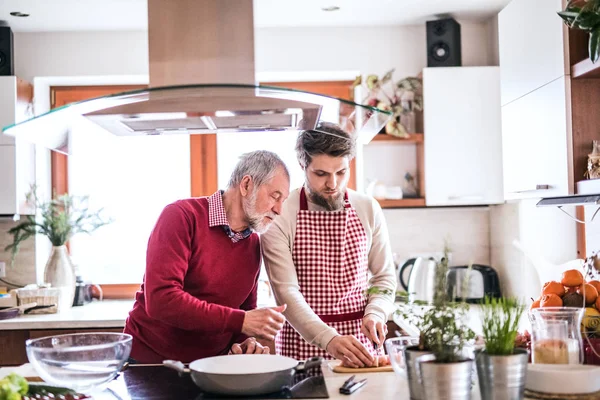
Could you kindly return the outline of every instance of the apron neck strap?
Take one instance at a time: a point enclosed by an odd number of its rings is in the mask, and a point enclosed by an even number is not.
[[[300,210],[304,211],[308,210],[308,204],[304,186],[301,188],[300,197]],[[344,208],[352,208],[348,199],[348,195],[347,190],[344,194]]]

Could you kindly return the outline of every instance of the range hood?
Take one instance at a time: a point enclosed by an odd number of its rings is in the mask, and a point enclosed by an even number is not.
[[[206,84],[202,85],[184,85],[160,87],[121,93],[72,104],[53,110],[42,115],[4,128],[5,134],[32,142],[62,153],[70,154],[69,142],[73,128],[81,117],[90,120],[116,136],[134,136],[180,134],[206,134],[224,132],[282,131],[315,128],[324,112],[338,116],[340,124],[362,143],[368,143],[374,135],[378,133],[388,120],[391,114],[374,108],[339,99],[312,93],[274,87],[237,84]]]
[[[315,128],[324,115],[338,123],[362,143],[368,143],[381,129],[391,117],[391,112],[317,94],[288,89],[255,85],[254,56],[253,7],[252,0],[148,0],[150,88],[98,98],[69,105],[3,129],[4,134],[20,138],[66,154],[70,153],[70,138],[79,119],[83,118],[93,122],[116,136],[136,136],[174,134],[204,134],[226,132],[284,131]]]
[[[539,207],[546,206],[555,206],[559,207],[566,206],[573,206],[600,205],[600,179],[588,179],[586,180],[578,181],[576,186],[577,190],[577,194],[567,196],[551,197],[542,198],[536,205]]]
[[[537,204],[538,207],[547,206],[568,206],[591,205],[600,205],[600,193],[596,194],[583,194],[566,196],[542,198]]]

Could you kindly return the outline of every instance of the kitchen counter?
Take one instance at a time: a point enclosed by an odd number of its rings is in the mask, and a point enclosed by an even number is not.
[[[363,373],[357,373],[355,380],[367,379],[367,384],[351,395],[344,395],[339,393],[339,389],[352,374],[339,374],[331,371],[325,361],[322,368],[330,399],[336,400],[347,399],[384,399],[409,400],[408,382],[405,377],[397,375],[393,372]],[[95,400],[112,400],[120,398],[124,400],[145,398],[146,391],[151,391],[154,399],[162,399],[158,392],[150,387],[160,381],[156,379],[139,382],[127,378],[126,370],[124,379],[120,377],[109,385],[112,392],[106,390],[100,395],[94,395]],[[200,396],[196,396],[197,390],[188,378],[179,378],[174,371],[169,370],[165,372],[172,374],[168,385],[170,394],[181,391],[177,398],[185,399],[204,398]],[[12,371],[32,377],[32,369],[30,365],[25,365],[14,369],[8,368],[0,368],[0,377]],[[472,392],[472,400],[480,400],[479,388],[476,384]],[[129,368],[148,368],[143,366],[137,366]],[[170,395],[164,398],[175,398]],[[163,368],[161,367],[148,367],[152,368]]]
[[[5,330],[57,329],[124,327],[126,318],[133,306],[134,300],[107,300],[105,301],[94,301],[83,306],[75,307],[53,314],[36,314],[32,315],[24,314],[12,319],[0,320],[0,331]]]

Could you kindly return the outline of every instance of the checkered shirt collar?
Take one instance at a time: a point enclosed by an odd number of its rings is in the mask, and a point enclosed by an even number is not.
[[[229,237],[235,243],[250,236],[252,234],[252,230],[248,228],[241,232],[233,232],[230,227],[227,218],[225,208],[224,208],[222,196],[225,191],[219,190],[207,198],[209,207],[209,227],[222,226],[224,230]]]

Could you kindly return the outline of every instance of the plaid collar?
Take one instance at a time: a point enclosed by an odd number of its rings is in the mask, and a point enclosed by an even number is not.
[[[224,191],[219,190],[207,198],[209,207],[209,227],[222,226],[225,232],[234,243],[235,243],[248,237],[252,234],[252,230],[248,228],[241,232],[233,232],[230,227],[227,218],[222,198]]]

